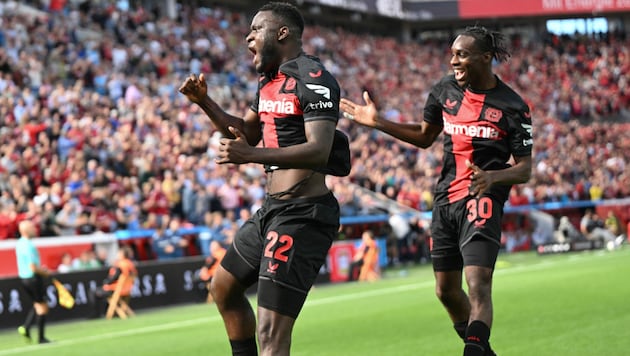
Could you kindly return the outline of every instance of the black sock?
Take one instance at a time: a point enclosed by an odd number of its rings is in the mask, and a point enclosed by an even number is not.
[[[38,320],[37,320],[39,335],[39,340],[41,340],[45,339],[44,335],[45,323],[46,319],[46,315],[38,315]]]
[[[257,356],[258,354],[257,346],[255,337],[243,340],[230,340],[230,344],[232,349],[232,356]]]
[[[35,309],[33,308],[31,308],[26,317],[24,324],[25,329],[28,331],[29,331],[31,326],[32,326],[35,315]]]
[[[456,332],[462,340],[465,338],[466,334],[466,330],[468,326],[468,322],[467,320],[465,321],[455,322],[453,325],[454,328]]]
[[[464,356],[484,356],[489,349],[489,344],[490,330],[488,326],[483,322],[479,320],[474,320],[476,321],[471,322],[466,331],[464,354]]]

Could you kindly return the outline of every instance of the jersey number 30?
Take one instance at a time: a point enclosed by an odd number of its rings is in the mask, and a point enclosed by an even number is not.
[[[491,198],[487,197],[483,197],[479,199],[471,199],[467,202],[468,216],[467,214],[468,221],[472,222],[480,218],[484,220],[492,217],[492,209],[493,203]]]

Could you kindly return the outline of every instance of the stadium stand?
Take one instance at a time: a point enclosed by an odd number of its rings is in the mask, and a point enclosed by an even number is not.
[[[202,232],[206,212],[221,211],[228,222],[235,223],[241,209],[255,210],[260,205],[265,177],[260,165],[219,166],[213,162],[219,137],[203,113],[186,102],[176,89],[187,73],[207,73],[211,97],[235,115],[246,111],[255,93],[250,54],[239,44],[248,32],[250,4],[224,1],[224,7],[179,7],[175,18],[168,18],[155,7],[120,9],[112,2],[68,2],[53,11],[31,0],[32,8],[21,3],[19,13],[11,2],[0,4],[0,121],[0,239],[15,239],[18,221],[29,219],[36,222],[42,235],[79,235],[77,221],[82,212],[99,231],[117,233],[145,259],[154,258],[146,239],[152,230],[150,217],[177,216]],[[512,35],[513,59],[498,69],[499,76],[513,85],[532,106],[535,128],[535,167],[531,181],[513,190],[510,207],[550,203],[595,202],[630,197],[630,101],[628,37],[624,31],[603,34],[560,36],[548,33]],[[388,118],[403,121],[419,120],[430,85],[446,70],[444,44],[449,38],[424,36],[418,28],[400,37],[376,35],[356,20],[340,28],[329,19],[326,26],[311,26],[304,35],[304,50],[321,57],[337,76],[346,96],[357,99],[364,89],[373,93]],[[386,213],[361,189],[367,189],[417,211],[430,211],[433,185],[440,171],[440,149],[419,150],[341,120],[340,127],[350,135],[354,162],[350,177],[329,177],[329,184],[342,203],[346,218],[367,214]],[[616,211],[623,228],[630,220],[627,201]],[[360,237],[359,228],[348,238]]]

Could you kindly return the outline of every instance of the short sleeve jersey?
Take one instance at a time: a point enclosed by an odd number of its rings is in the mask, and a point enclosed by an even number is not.
[[[264,146],[268,148],[275,148],[291,146],[306,142],[304,123],[308,121],[323,120],[338,121],[339,113],[340,88],[336,80],[316,57],[302,54],[296,58],[282,64],[275,76],[271,77],[264,75],[260,78],[256,99],[250,108],[258,114],[262,124],[262,137]],[[266,170],[281,168],[267,166]]]
[[[469,193],[471,171],[466,165],[466,159],[485,170],[499,170],[509,167],[508,161],[511,156],[530,156],[533,144],[531,118],[529,107],[520,96],[497,77],[497,86],[491,90],[475,91],[469,88],[463,88],[458,84],[453,75],[448,75],[435,85],[429,95],[424,110],[424,120],[431,124],[443,126],[444,137],[444,152],[443,165],[435,193],[435,205],[448,204],[467,197]],[[508,196],[511,185],[493,185],[488,193],[504,203]]]
[[[30,278],[34,277],[34,273],[31,269],[31,264],[34,264],[36,266],[40,266],[40,256],[38,251],[32,240],[22,237],[17,241],[15,250],[19,277],[23,279]]]

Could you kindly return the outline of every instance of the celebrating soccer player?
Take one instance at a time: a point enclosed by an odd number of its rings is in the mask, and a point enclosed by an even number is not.
[[[192,102],[200,106],[225,137],[221,139],[217,163],[258,163],[266,166],[268,196],[260,210],[242,226],[212,279],[210,290],[224,321],[234,355],[256,355],[256,322],[253,310],[244,294],[248,287],[258,282],[258,338],[261,355],[289,355],[293,326],[338,230],[340,212],[338,202],[325,183],[325,174],[348,175],[350,162],[347,138],[336,129],[339,112],[340,89],[337,82],[317,58],[306,55],[302,50],[303,18],[295,6],[285,3],[270,3],[261,7],[253,19],[246,39],[256,70],[261,74],[256,100],[242,119],[228,114],[207,95],[207,86],[203,74],[189,76],[179,89]],[[261,139],[265,147],[256,147]]]
[[[440,177],[436,186],[431,229],[433,242],[431,254],[436,284],[436,294],[446,309],[458,334],[465,342],[464,355],[494,355],[489,343],[493,314],[491,292],[494,267],[500,246],[501,226],[503,207],[512,184],[528,182],[531,172],[532,135],[530,111],[523,99],[492,72],[492,60],[503,61],[509,59],[509,53],[504,46],[502,34],[478,26],[468,28],[456,38],[451,47],[451,64],[453,72],[434,85],[425,104],[424,119],[421,123],[396,123],[379,117],[377,108],[366,91],[363,95],[365,106],[341,98],[340,108],[345,116],[363,125],[377,129],[404,141],[426,149],[444,132],[444,159]],[[467,294],[462,287],[462,269],[468,288]],[[512,157],[515,164],[508,164]]]

